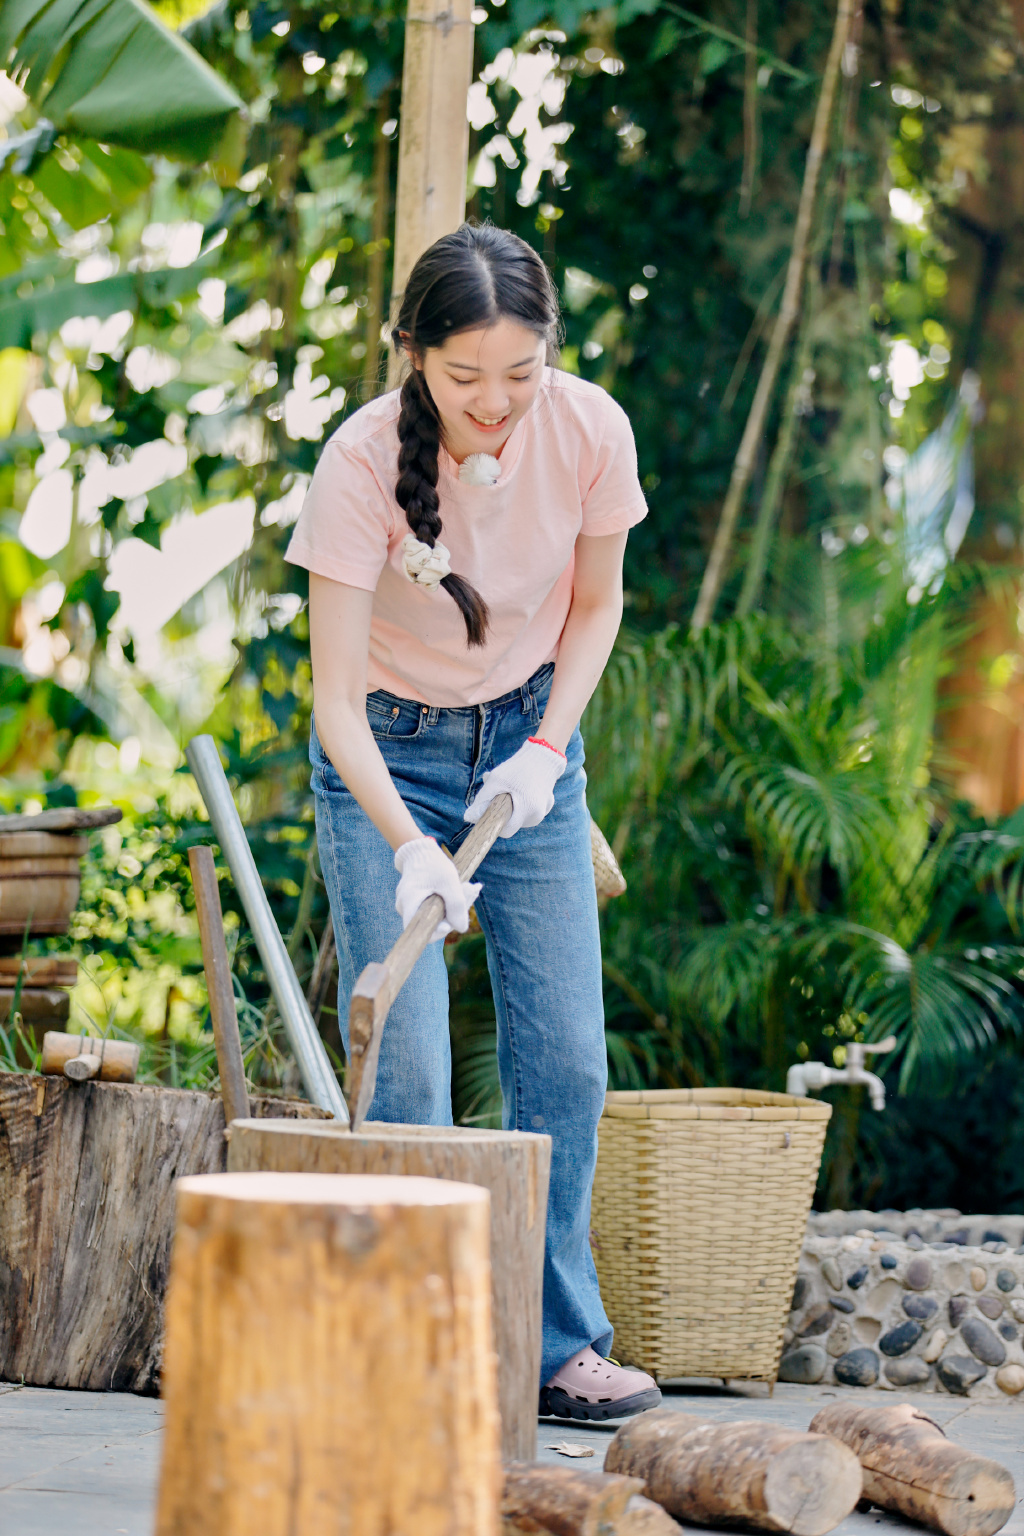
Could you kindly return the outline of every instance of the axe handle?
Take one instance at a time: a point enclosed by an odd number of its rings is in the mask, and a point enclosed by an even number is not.
[[[445,916],[442,897],[432,894],[422,904],[383,962],[368,964],[358,978],[352,994],[349,1018],[349,1062],[346,1087],[353,1131],[358,1129],[365,1118],[374,1094],[381,1036],[391,1005],[432,936],[438,922]],[[496,795],[453,858],[461,880],[468,882],[500,834],[512,813],[512,798],[507,794]]]

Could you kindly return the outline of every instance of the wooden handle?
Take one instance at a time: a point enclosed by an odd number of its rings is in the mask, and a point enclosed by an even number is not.
[[[381,1035],[390,1007],[445,914],[442,897],[433,894],[424,901],[383,962],[370,962],[357,979],[350,1002],[347,1089],[352,1131],[358,1129],[365,1118],[374,1094]],[[496,795],[453,858],[460,880],[468,882],[508,822],[513,806],[511,796],[505,793]]]
[[[102,1063],[102,1056],[92,1053],[85,1053],[69,1058],[64,1064],[63,1072],[65,1077],[76,1082],[86,1081],[96,1077],[100,1074]]]
[[[131,1083],[135,1081],[140,1057],[140,1046],[135,1042],[82,1035],[73,1035],[58,1031],[45,1031],[43,1039],[41,1073],[49,1075],[63,1075],[74,1081],[86,1081],[97,1075],[101,1081]],[[73,1060],[86,1063],[85,1068],[67,1069]],[[99,1065],[95,1074],[91,1069],[92,1058],[98,1059]]]
[[[210,1008],[226,1123],[250,1117],[250,1112],[229,960],[225,941],[218,885],[212,851],[206,844],[189,847],[189,860],[193,883]]]

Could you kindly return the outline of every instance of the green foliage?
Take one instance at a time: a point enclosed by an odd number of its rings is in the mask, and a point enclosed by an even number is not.
[[[629,540],[627,597],[631,624],[586,719],[592,802],[631,884],[603,916],[609,1057],[617,1086],[739,1081],[780,1087],[789,1061],[894,1030],[900,1083],[927,1085],[1018,1028],[1022,827],[988,828],[950,798],[937,718],[940,685],[959,640],[973,573],[952,569],[942,592],[908,604],[901,510],[883,497],[883,453],[913,450],[941,418],[968,339],[947,303],[950,222],[968,169],[983,175],[977,123],[1014,109],[1019,83],[1010,18],[1001,0],[868,10],[835,125],[789,393],[798,415],[764,614],[723,624],[692,644],[676,626],[690,611],[781,286],[832,7],[759,4],[756,76],[746,70],[745,12],[630,0],[597,11],[578,0],[506,0],[476,30],[481,105],[472,137],[473,213],[514,227],[545,253],[566,301],[565,364],[610,388],[632,416],[651,515]],[[0,769],[37,794],[62,766],[79,783],[94,773],[89,734],[131,742],[162,787],[96,852],[74,937],[91,977],[75,996],[80,1021],[144,1038],[146,1070],[174,1082],[211,1083],[213,1068],[184,848],[207,830],[172,774],[187,736],[207,727],[221,740],[278,921],[305,977],[327,916],[313,854],[304,744],[311,698],[304,577],[281,558],[320,441],[381,382],[379,335],[390,257],[388,208],[394,189],[404,6],[353,0],[337,12],[298,0],[248,6],[224,0],[182,34],[248,110],[206,164],[175,168],[93,117],[54,118],[58,94],[19,114],[0,151],[0,589]],[[252,508],[252,545],[160,626],[126,623],[118,571],[228,505]],[[496,1114],[492,1014],[481,939],[449,949],[458,1114],[483,1122]],[[225,880],[249,1073],[261,1085],[290,1081],[263,977]],[[58,549],[29,538],[23,519],[42,484],[71,492],[68,539]],[[30,67],[68,93],[53,7],[5,6],[3,20],[39,13],[52,50],[32,62],[24,19],[15,27]],[[112,69],[81,106],[139,110],[139,90]],[[921,356],[924,377],[908,392],[887,376],[893,344],[903,340]],[[839,1150],[829,1171],[833,1193],[854,1187]],[[131,0],[116,0],[96,15],[115,28]],[[911,199],[893,221],[889,186]],[[755,475],[747,527],[764,487]],[[529,83],[549,71],[542,100]]]
[[[205,158],[223,132],[225,120],[243,105],[239,97],[183,40],[165,26],[141,0],[109,0],[100,4],[61,4],[48,0],[7,0],[0,10],[0,56],[6,61],[13,48],[12,68],[50,121],[42,131],[53,141],[52,126],[139,150],[173,154],[194,160]]]

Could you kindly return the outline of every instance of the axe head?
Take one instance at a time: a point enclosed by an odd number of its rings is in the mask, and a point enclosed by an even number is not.
[[[371,962],[364,969],[358,978],[351,997],[349,1019],[349,1059],[346,1077],[346,1095],[350,1116],[350,1130],[357,1131],[365,1120],[374,1096],[381,1039],[391,1002],[390,973],[386,964]]]

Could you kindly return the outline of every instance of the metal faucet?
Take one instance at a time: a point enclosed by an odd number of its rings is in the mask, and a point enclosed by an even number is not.
[[[841,1069],[830,1067],[821,1062],[811,1061],[792,1065],[788,1070],[786,1092],[799,1097],[835,1084],[844,1083],[852,1085],[863,1084],[867,1086],[872,1107],[877,1112],[885,1108],[885,1085],[877,1075],[865,1069],[864,1063],[865,1055],[887,1053],[897,1048],[897,1040],[893,1035],[880,1042],[873,1043],[849,1042],[846,1047],[846,1065]]]

